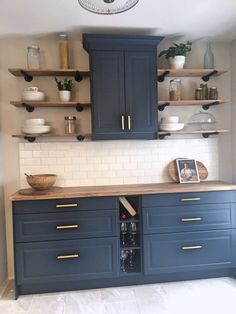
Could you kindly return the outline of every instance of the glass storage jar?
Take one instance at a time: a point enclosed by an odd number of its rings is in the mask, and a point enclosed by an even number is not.
[[[68,69],[69,67],[69,54],[68,39],[68,35],[65,33],[61,33],[63,34],[59,34],[59,50],[60,64],[60,68],[63,69]]]
[[[76,132],[76,117],[74,116],[65,116],[65,134],[75,134]]]
[[[40,67],[40,50],[39,46],[31,46],[27,47],[27,67],[30,69],[39,69]]]
[[[179,79],[172,79],[174,80],[170,80],[169,93],[169,99],[172,101],[180,101],[181,99],[181,80]]]

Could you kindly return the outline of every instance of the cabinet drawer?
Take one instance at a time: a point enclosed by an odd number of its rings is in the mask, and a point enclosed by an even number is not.
[[[219,191],[217,192],[207,192],[185,193],[162,194],[154,195],[146,195],[142,197],[142,203],[143,207],[161,206],[176,205],[184,205],[191,204],[189,205],[197,204],[220,203],[226,203],[235,202],[235,191]]]
[[[145,273],[150,274],[170,272],[175,272],[196,270],[232,267],[233,259],[232,254],[233,246],[233,231],[229,230],[223,231],[213,231],[177,233],[161,235],[148,235],[144,236],[145,260]]]
[[[84,238],[110,236],[118,236],[118,211],[114,210],[99,210],[97,211],[88,211],[66,212],[38,214],[23,214],[14,216],[14,225],[15,241],[18,242],[37,241],[63,239]]]
[[[15,245],[15,250],[17,281],[17,285],[48,282],[60,282],[67,281],[93,279],[116,277],[118,273],[118,238],[98,238],[96,239],[90,239],[63,241],[58,241],[27,243],[19,243]]]
[[[143,222],[144,234],[159,233],[171,232],[204,230],[221,229],[235,228],[236,222],[235,204],[225,203],[221,204],[196,205],[188,206],[182,206],[156,207],[144,208],[143,213]]]
[[[13,209],[15,214],[28,213],[36,213],[53,212],[68,211],[87,210],[110,209],[114,209],[118,208],[118,201],[116,197],[93,197],[89,198],[57,199],[44,200],[28,201],[19,201],[13,202]]]

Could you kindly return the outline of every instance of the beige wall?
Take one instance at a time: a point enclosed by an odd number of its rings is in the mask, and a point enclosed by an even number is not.
[[[231,55],[232,69],[231,67],[232,75],[231,87],[232,93],[232,104],[234,104],[232,107],[231,124],[232,122],[232,151],[233,161],[232,165],[233,169],[232,168],[233,178],[233,182],[236,183],[236,161],[235,163],[236,157],[236,121],[235,123],[236,115],[236,110],[235,106],[236,100],[236,90],[235,86],[236,78],[236,41],[235,39],[232,43],[231,50]]]
[[[27,86],[38,86],[42,91],[43,89],[52,100],[58,97],[55,83],[53,77],[44,77],[34,78],[33,82],[29,83],[25,82],[22,78],[16,78],[8,73],[8,68],[21,67],[26,67],[26,56],[27,46],[33,44],[37,44],[41,47],[42,63],[42,68],[58,68],[58,49],[56,36],[50,36],[42,38],[20,38],[4,39],[0,40],[1,51],[0,52],[0,92],[1,96],[0,100],[0,104],[2,111],[1,117],[3,134],[3,154],[5,174],[4,187],[6,211],[6,224],[8,264],[9,277],[13,276],[12,232],[12,223],[11,204],[9,198],[20,186],[19,170],[18,139],[12,139],[11,134],[18,133],[25,119],[31,117],[45,117],[55,129],[63,131],[64,115],[74,115],[78,116],[80,124],[80,130],[85,133],[90,131],[90,111],[86,109],[83,113],[79,114],[72,108],[37,109],[31,114],[22,109],[18,109],[8,104],[12,100],[19,100],[22,92]],[[83,49],[79,39],[74,38],[71,42],[71,67],[88,67],[88,55]],[[223,161],[223,152],[228,152],[228,154],[224,154],[224,159],[227,169],[221,172],[220,178],[231,180],[231,170],[230,147],[229,143],[230,135],[222,135],[219,140],[221,144],[219,145],[219,158]],[[217,43],[213,46],[216,62],[216,67],[230,68],[230,57],[229,59],[230,46],[226,44]],[[193,51],[188,60],[187,67],[202,67],[202,63],[205,45],[202,41],[194,44]],[[216,117],[218,121],[218,125],[224,127],[230,127],[229,123],[230,117],[230,103],[229,105],[216,107],[210,110]],[[221,77],[213,79],[208,86],[218,85],[222,97],[230,98],[230,75],[229,73]],[[76,85],[74,96],[81,101],[89,100],[89,89],[88,78]],[[180,108],[177,113],[174,108],[169,108],[165,111],[164,115],[175,114],[181,114],[185,120],[194,113],[199,112],[200,108]],[[191,97],[188,86],[193,90],[196,85],[200,84],[200,79],[190,80],[182,79],[185,86],[185,98]],[[160,95],[164,97],[167,95],[168,87],[168,81],[161,86]],[[215,154],[218,150],[214,150],[209,154]],[[162,155],[157,157],[161,159]],[[206,149],[210,149],[209,145]]]

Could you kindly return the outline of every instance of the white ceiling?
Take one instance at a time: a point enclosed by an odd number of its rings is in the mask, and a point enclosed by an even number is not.
[[[150,34],[153,35],[164,35],[171,38],[183,36],[192,40],[209,37],[213,40],[217,40],[230,41],[236,39],[236,0],[139,0],[138,4],[130,10],[119,14],[108,16],[94,14],[87,11],[80,7],[77,0],[0,0],[0,37],[25,36],[50,34],[65,31],[71,34],[79,35],[83,32],[104,33]]]

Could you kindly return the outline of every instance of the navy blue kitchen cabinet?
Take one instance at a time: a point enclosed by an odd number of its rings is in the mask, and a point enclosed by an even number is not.
[[[153,139],[157,138],[157,46],[162,38],[149,36],[113,36],[84,34],[83,39],[84,48],[90,53],[91,85],[92,115],[92,138],[95,140],[122,139]]]

